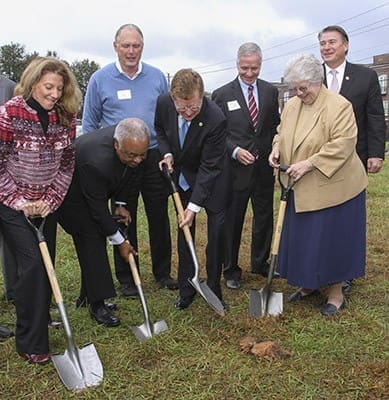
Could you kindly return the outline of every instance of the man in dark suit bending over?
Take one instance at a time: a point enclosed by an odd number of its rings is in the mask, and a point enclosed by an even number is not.
[[[189,226],[194,238],[195,228],[195,216],[203,206],[207,214],[207,241],[206,256],[207,284],[216,295],[222,300],[222,295],[220,284],[223,257],[222,240],[225,212],[229,196],[229,172],[225,148],[226,123],[224,115],[216,104],[204,96],[204,86],[201,76],[191,69],[182,69],[176,73],[172,80],[170,94],[163,94],[158,97],[156,110],[155,125],[160,153],[165,158],[159,163],[166,163],[170,171],[174,170],[180,195],[185,211],[185,218],[179,222],[181,228],[185,225]],[[188,281],[194,274],[194,265],[182,229],[178,231],[178,253],[179,257],[178,276],[180,294],[175,304],[177,309],[186,309],[192,302],[195,295],[195,290]]]

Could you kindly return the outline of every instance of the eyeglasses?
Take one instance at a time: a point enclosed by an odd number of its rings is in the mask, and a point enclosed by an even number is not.
[[[305,94],[311,85],[311,84],[306,85],[308,86],[294,87],[296,88],[292,87],[288,88],[289,93],[293,95],[297,94],[297,92],[299,92],[303,94]]]
[[[182,113],[188,111],[196,112],[200,110],[202,103],[201,103],[197,105],[189,105],[181,106],[174,102],[176,110],[180,113]]]

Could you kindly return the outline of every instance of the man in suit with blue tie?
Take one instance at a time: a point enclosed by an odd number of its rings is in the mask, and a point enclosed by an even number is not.
[[[175,179],[183,205],[185,218],[179,222],[181,228],[185,225],[189,226],[193,237],[195,233],[195,216],[203,207],[207,214],[207,240],[206,257],[207,283],[211,290],[222,300],[220,281],[222,271],[223,253],[223,230],[226,210],[230,192],[229,183],[230,179],[225,147],[226,131],[226,120],[218,106],[204,95],[204,86],[201,76],[191,69],[182,69],[173,76],[170,93],[160,95],[157,102],[155,121],[159,150],[163,158],[159,164],[165,163]],[[179,264],[178,268],[179,296],[175,304],[176,309],[186,309],[192,302],[195,295],[195,290],[187,279],[194,276],[194,265],[182,229],[178,230],[178,252]]]
[[[358,132],[356,150],[368,173],[378,173],[382,167],[385,153],[385,142],[386,126],[381,92],[376,72],[372,69],[361,65],[350,63],[346,60],[349,46],[349,39],[345,30],[341,26],[334,25],[326,27],[319,32],[318,36],[321,56],[324,62],[324,84],[332,90],[344,96],[352,105],[357,124]],[[343,288],[346,292],[351,288],[352,281],[343,281]]]
[[[278,91],[276,87],[258,77],[260,72],[262,60],[262,53],[260,47],[255,43],[248,42],[241,45],[238,50],[237,57],[237,64],[238,76],[231,82],[215,90],[212,95],[212,99],[219,105],[227,119],[227,150],[232,170],[232,200],[226,216],[226,232],[224,272],[227,287],[231,289],[239,289],[242,270],[238,265],[238,258],[242,232],[248,201],[251,200],[253,213],[251,247],[251,272],[267,276],[269,265],[267,261],[269,256],[273,229],[273,202],[274,180],[273,170],[269,165],[267,160],[271,150],[273,138],[279,121]]]

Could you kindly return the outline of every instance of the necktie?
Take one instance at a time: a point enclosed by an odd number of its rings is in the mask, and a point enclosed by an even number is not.
[[[184,120],[181,126],[180,133],[179,132],[179,136],[180,146],[182,150],[183,146],[186,136],[188,129],[188,122],[185,120]]]
[[[182,149],[189,126],[188,127],[188,123],[185,119],[183,123],[182,123],[179,135],[180,147]],[[185,191],[187,191],[190,187],[185,178],[183,174],[184,173],[180,173],[178,182],[180,187]]]
[[[251,85],[249,85],[248,90],[248,103],[250,115],[253,124],[254,130],[256,130],[258,123],[258,111],[257,107],[253,93],[253,86]]]
[[[337,71],[335,70],[331,70],[330,72],[332,75],[333,76],[330,88],[331,91],[338,93],[339,89],[339,83],[337,79]]]

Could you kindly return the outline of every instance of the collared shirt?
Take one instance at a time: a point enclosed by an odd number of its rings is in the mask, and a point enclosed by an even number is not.
[[[136,78],[142,71],[142,62],[139,62],[138,66],[138,70],[137,71],[134,75],[135,76],[130,77],[127,73],[124,72],[120,64],[119,60],[116,60],[115,64],[120,73],[127,77],[128,79],[132,80],[136,79]]]
[[[345,71],[346,61],[343,62],[343,63],[336,68],[332,69],[327,64],[323,64],[325,65],[326,76],[327,86],[330,89],[333,78],[333,74],[330,72],[335,69],[337,72],[337,78],[339,85],[339,91],[340,91],[344,76]]]

